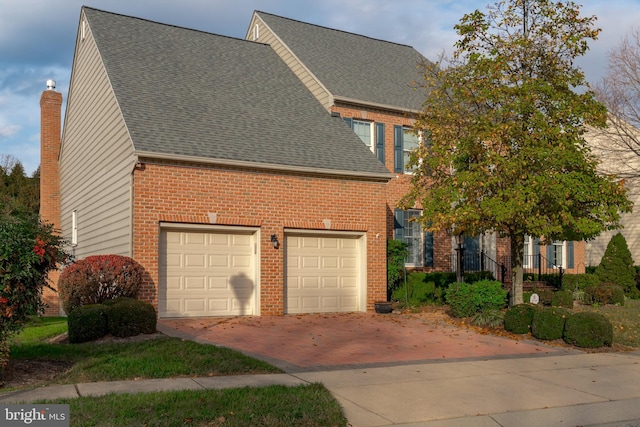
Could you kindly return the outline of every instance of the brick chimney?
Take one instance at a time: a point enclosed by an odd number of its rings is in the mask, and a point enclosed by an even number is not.
[[[41,138],[40,181],[40,216],[42,220],[53,225],[54,229],[60,230],[61,222],[59,188],[60,187],[58,158],[61,144],[61,117],[62,95],[55,91],[55,81],[47,80],[47,89],[42,93],[40,101],[41,111]],[[62,311],[58,294],[45,286],[42,297],[46,306],[44,315],[60,315]],[[57,283],[59,276],[59,271],[51,271],[48,276],[49,285],[57,289]]]
[[[54,228],[59,229],[61,225],[59,191],[59,174],[58,157],[60,152],[61,138],[61,115],[62,95],[55,90],[55,81],[47,80],[47,89],[42,93],[40,101],[41,111],[41,132],[40,187],[40,217],[47,222],[53,224]]]

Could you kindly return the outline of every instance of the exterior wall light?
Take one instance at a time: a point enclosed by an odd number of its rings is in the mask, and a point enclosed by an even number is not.
[[[272,244],[275,249],[278,249],[280,245],[280,242],[279,242],[276,234],[272,234],[270,238]]]

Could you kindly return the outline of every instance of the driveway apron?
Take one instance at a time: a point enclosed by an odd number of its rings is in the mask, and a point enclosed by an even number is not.
[[[161,319],[157,328],[166,334],[231,348],[273,364],[287,372],[294,372],[374,366],[385,366],[402,363],[416,363],[428,361],[443,361],[540,355],[556,355],[572,353],[571,350],[525,339],[515,340],[497,336],[480,334],[472,330],[454,326],[441,319],[423,318],[418,315],[359,313],[294,315],[259,317]]]

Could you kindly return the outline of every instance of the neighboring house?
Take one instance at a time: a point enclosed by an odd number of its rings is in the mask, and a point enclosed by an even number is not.
[[[599,168],[601,172],[615,175],[624,180],[628,197],[634,204],[634,211],[640,204],[640,156],[633,140],[625,144],[625,132],[636,141],[640,140],[640,131],[631,126],[619,133],[622,128],[610,125],[608,129],[598,130],[591,129],[585,136],[591,149],[600,161]],[[640,264],[640,217],[634,212],[621,215],[621,221],[622,229],[604,232],[596,238],[586,242],[586,266],[598,266],[612,237],[619,232],[623,234],[636,265]]]
[[[331,116],[268,45],[172,26],[84,7],[81,11],[62,138],[51,128],[60,117],[61,96],[51,88],[42,95],[42,182],[51,183],[41,215],[61,228],[77,258],[106,253],[131,256],[144,267],[146,274],[140,297],[156,305],[160,317],[245,315],[372,310],[375,301],[386,299],[387,182],[396,179],[340,118]],[[396,124],[410,125],[410,120],[403,117]]]
[[[329,113],[339,113],[346,123],[394,176],[386,187],[386,236],[408,242],[410,253],[407,266],[415,269],[449,271],[455,266],[456,240],[445,232],[435,234],[423,231],[418,223],[410,219],[421,216],[422,211],[419,205],[413,209],[403,210],[397,208],[398,201],[409,191],[411,171],[406,168],[410,150],[422,142],[411,130],[427,94],[418,87],[423,78],[420,64],[428,60],[413,47],[319,26],[255,10],[246,34],[246,39],[269,44]],[[552,245],[540,247],[538,239],[528,239],[529,256],[524,262],[534,268],[534,255],[541,254],[545,268],[562,267],[570,273],[584,271],[584,242],[556,242]],[[466,266],[473,269],[485,268],[495,270],[490,266],[491,260],[510,266],[510,242],[493,234],[474,237],[468,236],[464,239]],[[481,260],[476,256],[482,252],[489,258]]]

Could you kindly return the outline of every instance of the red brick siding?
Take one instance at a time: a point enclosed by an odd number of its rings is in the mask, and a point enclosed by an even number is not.
[[[59,230],[61,225],[60,216],[59,177],[58,157],[60,151],[62,94],[53,90],[47,90],[42,93],[40,101],[41,113],[41,147],[40,170],[40,217],[45,221],[53,225],[55,229]],[[45,287],[43,294],[43,299],[47,307],[45,311],[45,315],[60,315],[58,294]],[[55,288],[59,272],[55,271],[49,275],[49,281]]]
[[[274,249],[269,237],[275,233],[284,244],[284,228],[325,229],[324,219],[331,219],[331,230],[366,232],[367,248],[367,310],[372,310],[374,301],[386,300],[385,183],[255,171],[156,162],[146,164],[134,172],[134,218],[133,257],[144,266],[149,276],[142,288],[141,297],[157,306],[158,268],[160,221],[196,223],[209,223],[209,213],[216,213],[216,224],[259,226],[261,231],[261,256],[260,303],[261,315],[281,315],[284,310],[284,250]]]

